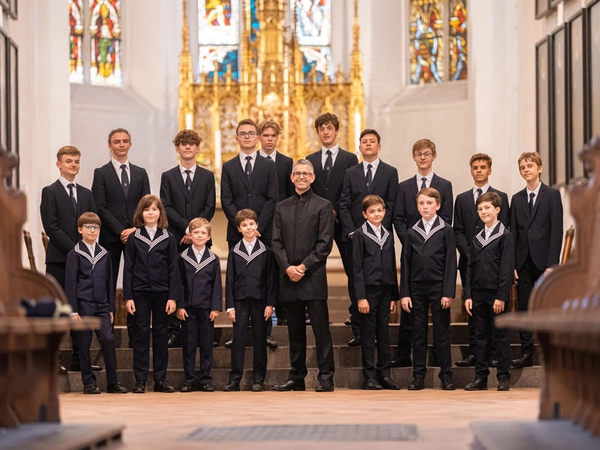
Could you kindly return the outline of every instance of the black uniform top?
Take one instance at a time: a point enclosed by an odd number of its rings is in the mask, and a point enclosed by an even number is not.
[[[182,279],[183,291],[183,295],[177,303],[177,308],[194,308],[209,309],[212,311],[222,311],[222,284],[219,258],[206,246],[200,262],[197,261],[193,250],[190,246],[180,254],[179,261],[180,272]]]

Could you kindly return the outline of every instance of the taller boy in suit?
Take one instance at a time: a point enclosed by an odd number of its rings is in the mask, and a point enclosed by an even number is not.
[[[514,235],[515,247],[515,265],[518,282],[517,290],[519,307],[519,311],[527,311],[530,293],[535,283],[540,276],[551,271],[551,267],[559,263],[563,233],[563,209],[560,193],[541,182],[540,177],[543,169],[541,156],[536,152],[526,152],[521,154],[518,161],[519,169],[521,175],[527,184],[524,189],[513,195],[511,205],[511,231]],[[517,368],[532,366],[534,350],[533,337],[532,333],[522,329],[520,333],[521,343],[521,356],[513,362],[513,366]]]
[[[398,173],[396,168],[380,160],[378,155],[381,148],[379,133],[373,129],[366,129],[361,132],[359,149],[363,157],[363,162],[348,169],[344,177],[343,187],[339,203],[340,217],[343,230],[343,238],[344,242],[350,242],[355,231],[362,226],[365,221],[362,200],[368,195],[377,195],[383,199],[385,215],[382,222],[383,228],[392,231],[392,209],[394,204],[398,183]],[[348,276],[348,281],[351,303],[349,310],[352,329],[354,337],[348,344],[352,346],[360,344],[360,321],[356,302],[357,298],[352,277]]]
[[[65,275],[67,256],[81,238],[78,229],[77,222],[80,215],[86,212],[96,212],[96,206],[91,191],[75,182],[75,178],[80,169],[80,152],[75,146],[63,146],[58,150],[56,166],[60,173],[59,179],[52,184],[43,188],[41,197],[40,212],[42,222],[45,232],[49,238],[49,244],[46,253],[46,273],[54,277],[64,290],[65,288]],[[71,335],[73,341],[71,370],[79,371],[79,358],[77,336],[73,331]],[[66,373],[66,369],[61,364],[59,368],[61,373]],[[96,371],[101,369],[95,366]]]
[[[440,177],[433,172],[433,163],[437,157],[436,146],[434,142],[428,139],[420,139],[413,144],[412,155],[417,167],[417,175],[405,180],[398,185],[393,211],[393,226],[403,246],[407,232],[421,219],[417,206],[416,198],[420,189],[433,188],[437,190],[441,197],[441,204],[438,214],[446,224],[452,224],[453,206],[453,195],[451,182]],[[412,365],[410,357],[411,351],[411,340],[412,326],[411,317],[402,309],[401,314],[401,319],[398,342],[398,358],[392,362],[392,366],[408,367]]]
[[[497,218],[508,229],[510,222],[510,211],[507,194],[491,187],[489,183],[489,177],[492,173],[492,159],[488,154],[478,153],[471,156],[469,164],[474,187],[458,195],[455,202],[454,219],[454,228],[457,248],[460,254],[458,267],[463,288],[463,300],[465,299],[467,258],[469,250],[473,242],[473,238],[485,227],[478,214],[476,204],[478,197],[487,192],[495,192],[501,197],[502,207]],[[469,354],[464,360],[456,362],[458,367],[475,366],[475,328],[473,316],[469,315],[468,319],[469,339]]]

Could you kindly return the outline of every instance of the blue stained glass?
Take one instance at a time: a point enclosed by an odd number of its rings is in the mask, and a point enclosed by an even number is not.
[[[319,82],[323,80],[326,73],[330,70],[331,64],[331,49],[328,47],[302,47],[303,69],[303,78],[305,83],[312,81],[311,72],[315,67],[316,80],[313,81]]]
[[[257,40],[260,29],[260,23],[257,16],[256,11],[256,4],[257,0],[250,0],[251,25],[251,29],[250,42],[254,42]]]
[[[211,84],[214,80],[214,63],[216,60],[217,64],[218,76],[220,81],[225,81],[226,75],[227,67],[231,67],[232,80],[236,82],[239,81],[239,53],[237,47],[202,47],[200,51],[200,63],[202,74],[208,74],[208,80]]]

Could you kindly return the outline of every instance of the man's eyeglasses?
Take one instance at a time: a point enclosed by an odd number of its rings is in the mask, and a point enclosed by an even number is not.
[[[100,230],[100,225],[94,224],[84,224],[83,227],[84,228],[92,231],[99,230]]]
[[[313,175],[312,173],[306,172],[293,172],[292,175],[297,178],[303,178],[301,177],[307,178]]]
[[[238,136],[242,138],[249,138],[254,137],[258,134],[254,131],[249,131],[251,132],[242,132],[238,133]]]
[[[428,158],[432,156],[434,154],[431,152],[418,152],[414,153],[414,155],[416,158]]]

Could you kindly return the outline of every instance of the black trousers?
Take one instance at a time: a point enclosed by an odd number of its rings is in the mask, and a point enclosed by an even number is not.
[[[333,384],[334,366],[334,358],[331,333],[329,327],[329,314],[326,300],[311,300],[307,301],[296,301],[285,304],[288,315],[288,330],[290,345],[290,356],[291,368],[289,379],[295,381],[304,380],[307,374],[306,357],[306,327],[305,310],[307,310],[311,321],[313,333],[315,337],[317,364],[319,369],[318,380],[322,382],[326,381]]]
[[[214,322],[209,320],[211,309],[197,308],[185,308],[188,315],[186,320],[182,322],[182,346],[185,381],[191,383],[198,381],[202,384],[207,384],[212,382],[211,373],[213,358]],[[198,378],[195,374],[196,347],[200,347],[200,370]]]
[[[116,354],[112,324],[110,320],[109,304],[101,304],[85,301],[78,301],[78,312],[81,317],[91,316],[101,318],[100,329],[96,330],[96,334],[101,345],[106,371],[107,384],[116,384],[118,381],[116,369]],[[93,372],[91,367],[90,348],[92,337],[92,330],[85,330],[76,332],[79,343],[79,361],[81,369],[82,380],[84,385],[92,384],[96,384],[96,377]]]
[[[146,382],[148,377],[150,336],[150,326],[152,322],[152,338],[154,382],[165,380],[168,363],[168,316],[165,310],[169,292],[134,292],[134,298],[136,311],[133,316],[134,330],[133,352],[134,356],[133,367],[136,382]]]
[[[538,279],[544,272],[536,267],[530,255],[528,255],[527,259],[522,267],[517,270],[519,277],[517,287],[518,301],[519,311],[527,311],[528,309],[529,298],[533,287]],[[533,332],[526,330],[520,330],[521,352],[522,355],[533,355],[534,351]]]
[[[499,363],[497,370],[497,379],[510,377],[509,371],[511,364],[510,346],[508,338],[508,329],[499,329],[494,326],[495,315],[493,308],[496,290],[473,290],[473,319],[475,326],[476,345],[475,350],[476,362],[475,371],[477,377],[488,377],[489,373],[489,362],[491,351],[491,345],[492,337],[495,337],[497,356]],[[507,310],[507,302],[505,302],[505,313]]]
[[[353,276],[353,257],[352,242],[342,242],[340,238],[340,242],[336,241],[341,257],[345,273],[346,273],[348,284],[348,292],[350,300],[349,311],[352,331],[354,336],[361,336],[361,325],[360,318],[361,314],[359,313],[357,303],[358,299],[355,290]]]
[[[243,374],[246,344],[246,337],[249,327],[252,331],[254,355],[253,360],[253,382],[263,383],[265,379],[267,363],[266,332],[266,322],[264,319],[264,312],[266,304],[265,300],[236,300],[234,303],[236,319],[233,325],[233,341],[231,349],[231,370],[229,376],[229,383],[239,383]],[[250,327],[250,319],[253,325]]]
[[[400,323],[398,335],[398,358],[403,359],[407,359],[411,357],[412,344],[413,322],[413,317],[411,313],[407,313],[404,309],[400,308]]]
[[[389,328],[390,306],[392,294],[392,286],[366,286],[366,292],[370,310],[368,314],[360,314],[360,323],[362,354],[362,369],[365,380],[369,379],[373,379],[377,377],[384,378],[390,376],[390,351]],[[375,351],[376,347],[378,358],[377,365],[375,365]]]
[[[450,319],[450,309],[441,309],[442,282],[410,282],[410,289],[413,308],[411,314],[413,318],[413,377],[422,379],[426,375],[428,334],[428,309],[431,308],[433,327],[434,345],[440,369],[439,377],[452,376],[451,366]]]

